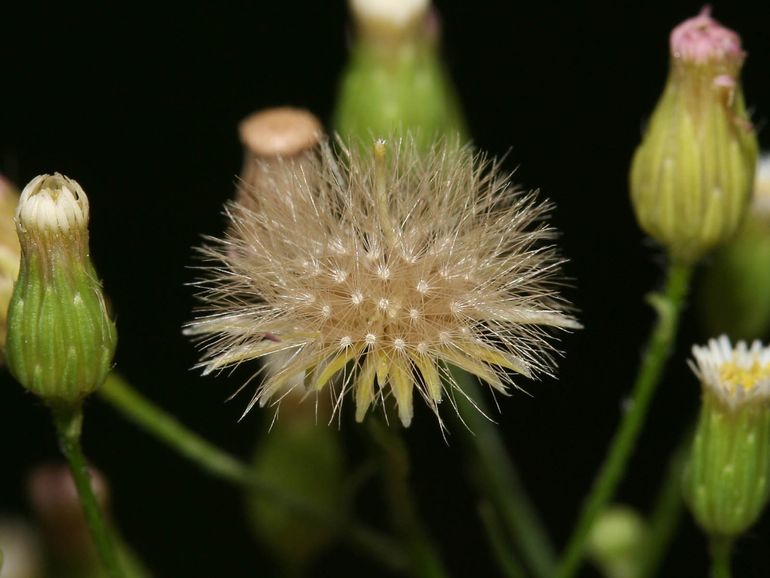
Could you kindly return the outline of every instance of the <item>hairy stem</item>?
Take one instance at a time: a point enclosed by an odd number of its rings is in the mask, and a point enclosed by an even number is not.
[[[409,483],[409,458],[407,449],[397,431],[377,419],[369,420],[372,438],[382,451],[382,474],[385,491],[394,525],[402,536],[410,558],[412,575],[416,578],[448,578],[448,574],[420,518]]]
[[[624,472],[644,423],[648,409],[657,386],[661,379],[665,364],[671,354],[676,337],[683,304],[689,288],[692,266],[672,261],[669,265],[665,287],[662,293],[653,294],[648,298],[658,315],[657,320],[649,337],[632,393],[630,408],[622,418],[594,484],[583,506],[580,516],[561,559],[556,576],[560,578],[570,578],[576,573],[584,556],[586,541],[595,519],[606,507],[613,497]]]
[[[82,409],[79,405],[76,409],[53,409],[53,419],[58,437],[60,448],[68,463],[79,497],[87,525],[103,567],[110,578],[121,578],[125,577],[115,545],[91,486],[90,473],[80,442],[82,421]]]
[[[554,550],[547,533],[532,503],[500,436],[499,428],[480,412],[488,413],[476,378],[457,368],[450,367],[451,374],[458,386],[477,404],[476,408],[462,395],[457,396],[458,410],[466,426],[458,429],[464,434],[463,440],[471,461],[470,468],[473,473],[472,480],[477,487],[477,491],[494,505],[501,520],[511,538],[511,547],[515,544],[520,550],[521,556],[534,575],[543,578],[551,578],[555,564]]]
[[[406,561],[403,552],[391,539],[364,525],[339,518],[291,495],[284,493],[281,488],[256,476],[246,464],[205,440],[182,424],[174,417],[144,398],[121,377],[113,371],[99,391],[101,397],[132,422],[170,447],[213,476],[240,485],[250,487],[297,515],[311,519],[335,530],[342,539],[392,570],[401,571],[406,567]]]

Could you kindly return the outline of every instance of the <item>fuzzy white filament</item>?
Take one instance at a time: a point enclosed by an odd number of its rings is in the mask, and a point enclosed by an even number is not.
[[[33,179],[24,189],[20,198],[16,213],[16,222],[25,230],[35,232],[67,232],[73,229],[82,230],[87,226],[89,215],[89,205],[88,200],[83,190],[77,182],[58,173],[52,175],[41,175]]]
[[[740,341],[733,347],[729,339],[724,335],[716,339],[711,339],[706,346],[694,346],[692,350],[694,361],[689,362],[690,366],[705,387],[707,387],[729,406],[733,408],[743,403],[758,399],[770,399],[770,347],[766,347],[759,341],[754,341],[750,346],[744,341]]]
[[[560,257],[550,243],[555,233],[543,222],[551,206],[539,202],[534,195],[516,191],[505,174],[468,148],[444,142],[424,154],[411,139],[379,141],[370,150],[343,149],[338,160],[328,142],[300,169],[290,163],[276,166],[253,196],[258,202],[252,208],[230,203],[228,235],[201,249],[208,262],[200,285],[203,306],[186,333],[200,336],[205,350],[202,367],[208,372],[283,351],[279,368],[274,363],[249,406],[279,400],[286,388],[299,387],[292,377],[302,373],[309,391],[329,390],[338,410],[349,391],[353,394],[357,419],[362,420],[370,406],[392,397],[403,425],[411,423],[413,392],[417,392],[438,416],[438,404],[447,397],[454,406],[454,395],[464,395],[446,368],[450,364],[476,375],[503,394],[513,382],[512,374],[550,373],[554,356],[547,329],[578,327],[558,293]]]

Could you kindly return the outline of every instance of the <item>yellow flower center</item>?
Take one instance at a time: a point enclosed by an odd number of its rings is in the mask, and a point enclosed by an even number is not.
[[[761,380],[770,379],[770,364],[761,364],[755,360],[749,367],[740,366],[733,362],[725,363],[720,369],[720,376],[731,394],[735,394],[739,387],[748,392],[755,388]]]

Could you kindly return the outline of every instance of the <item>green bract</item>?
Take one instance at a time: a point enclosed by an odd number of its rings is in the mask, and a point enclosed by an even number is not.
[[[723,404],[713,393],[704,392],[701,412],[696,432],[690,461],[685,476],[685,495],[692,514],[700,526],[711,535],[738,536],[748,529],[759,517],[767,502],[770,476],[770,409],[765,401],[747,403],[731,408]]]
[[[78,183],[59,174],[38,176],[23,190],[16,216],[18,234],[22,250],[21,266],[8,313],[7,363],[12,373],[23,386],[40,397],[51,406],[64,407],[76,404],[101,385],[111,367],[117,339],[116,329],[108,314],[100,282],[89,257],[88,236],[88,199]]]
[[[721,59],[698,61],[673,56],[668,79],[663,94],[654,111],[641,144],[634,155],[630,179],[631,198],[640,227],[668,250],[672,257],[687,262],[692,262],[733,235],[740,223],[750,199],[758,150],[757,139],[748,119],[739,78],[742,57],[741,53]]]

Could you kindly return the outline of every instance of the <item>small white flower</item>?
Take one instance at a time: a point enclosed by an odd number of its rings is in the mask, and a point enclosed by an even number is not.
[[[694,346],[692,350],[694,361],[689,361],[689,365],[705,387],[716,395],[724,403],[732,408],[754,401],[770,399],[770,349],[757,340],[749,346],[745,341],[740,341],[733,347],[728,337],[723,335],[717,339],[710,339],[707,346]]]

